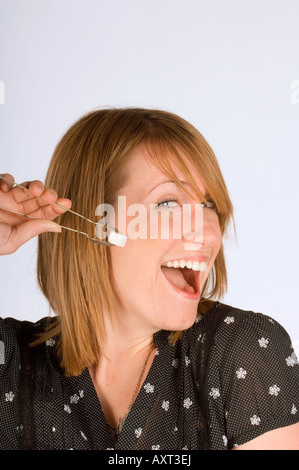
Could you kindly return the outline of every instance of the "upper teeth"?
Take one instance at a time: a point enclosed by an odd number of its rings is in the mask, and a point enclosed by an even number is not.
[[[174,260],[176,261],[171,261],[167,262],[164,266],[176,268],[182,268],[186,267],[195,271],[205,271],[207,268],[207,263],[205,262],[192,261],[188,260],[189,261],[181,260]]]

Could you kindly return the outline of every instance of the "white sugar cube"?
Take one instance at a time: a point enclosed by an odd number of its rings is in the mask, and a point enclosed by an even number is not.
[[[126,243],[127,239],[127,237],[126,236],[122,234],[117,232],[111,231],[111,232],[108,237],[108,241],[111,243],[120,247],[124,247]]]

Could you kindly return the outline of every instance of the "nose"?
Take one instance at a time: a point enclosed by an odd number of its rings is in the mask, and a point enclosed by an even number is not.
[[[183,213],[183,236],[182,238],[185,244],[185,249],[197,249],[214,244],[218,237],[219,226],[217,214],[211,209],[205,208],[200,204],[195,204],[195,206]]]

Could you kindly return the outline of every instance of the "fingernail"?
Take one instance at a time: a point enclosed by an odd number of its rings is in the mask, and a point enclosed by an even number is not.
[[[61,227],[57,225],[56,227],[54,226],[55,227],[51,226],[48,230],[49,232],[53,232],[60,233],[62,232],[62,228]]]
[[[9,188],[9,186],[7,185],[8,184],[3,182],[1,185],[1,187],[3,191],[7,191]]]
[[[54,189],[48,189],[49,192],[57,198],[57,194]]]

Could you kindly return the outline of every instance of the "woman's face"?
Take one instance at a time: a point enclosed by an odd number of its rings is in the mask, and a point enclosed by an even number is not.
[[[180,172],[176,172],[177,177],[191,193],[191,197],[158,168],[143,149],[139,148],[134,151],[130,158],[126,182],[119,192],[119,196],[125,196],[126,210],[133,204],[141,204],[137,212],[125,217],[128,239],[124,248],[111,246],[110,250],[114,285],[117,295],[116,318],[123,326],[140,330],[147,334],[151,334],[162,329],[174,331],[185,330],[194,323],[201,290],[208,276],[221,245],[221,234],[217,214],[213,208],[202,208],[202,227],[195,227],[195,204],[199,205],[202,201],[193,193]],[[164,216],[170,212],[169,237],[166,230],[162,239],[156,231],[158,208]],[[181,213],[183,204],[188,204],[191,209],[191,226],[186,229],[187,224],[172,223],[176,214]],[[193,175],[202,193],[209,199],[203,182],[200,177]],[[142,237],[132,239],[132,223]],[[167,218],[158,224],[158,230],[164,229]],[[116,206],[116,227],[119,215],[124,218],[124,213],[118,214]],[[190,239],[190,227],[194,237]],[[187,267],[179,268],[188,262]],[[135,224],[138,215],[139,224]],[[181,234],[178,238],[177,228]],[[144,208],[141,215],[140,207]]]

